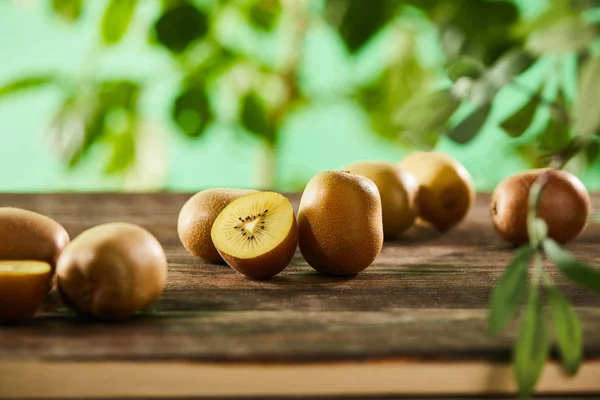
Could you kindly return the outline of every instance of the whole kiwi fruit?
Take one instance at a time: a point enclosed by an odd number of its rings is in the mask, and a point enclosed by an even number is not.
[[[198,193],[193,196],[185,203],[180,212],[178,220],[178,233],[180,240],[185,248],[192,254],[214,263],[224,263],[224,261],[215,247],[211,238],[211,229],[216,218],[226,206],[234,200],[244,195],[254,192],[253,190],[232,189],[214,188],[205,190]]]
[[[468,171],[456,160],[443,152],[413,152],[400,162],[400,167],[415,176],[419,186],[416,199],[417,210],[419,219],[428,223],[440,231],[447,231],[463,220],[473,205],[475,198],[475,193],[473,181]]]
[[[160,296],[164,288],[167,274],[167,262],[164,251],[157,239],[146,230],[136,225],[125,223],[111,223],[94,227],[80,234],[64,249],[58,261],[57,270],[57,287],[65,304],[81,314],[101,320],[123,320],[132,316],[136,311],[145,309]]]
[[[362,161],[348,165],[344,169],[354,174],[364,176],[372,180],[376,185],[381,197],[384,237],[390,239],[394,239],[401,235],[412,226],[416,217],[415,198],[418,187],[418,183],[412,174],[404,171],[395,163],[383,161]]]
[[[548,236],[560,243],[566,243],[576,238],[585,227],[590,211],[590,197],[583,183],[576,177],[568,172],[552,169],[536,169],[529,171],[515,174],[506,178],[496,187],[491,198],[490,207],[491,218],[496,231],[502,238],[516,246],[523,244],[528,242],[527,221],[529,193],[534,182],[544,173],[547,180],[543,184],[537,208],[537,216],[546,222],[548,229]]]
[[[308,183],[302,195],[298,213],[298,241],[301,252],[308,264],[316,270],[327,274],[338,275],[355,275],[371,265],[382,249],[384,235],[383,230],[381,201],[377,187],[370,179],[344,171],[324,171],[314,176]]]

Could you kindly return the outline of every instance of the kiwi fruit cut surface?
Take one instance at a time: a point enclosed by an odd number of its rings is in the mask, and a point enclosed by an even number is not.
[[[103,320],[123,320],[131,317],[135,312],[149,307],[163,292],[167,273],[167,262],[164,251],[157,239],[146,230],[136,225],[125,223],[111,223],[94,227],[82,233],[67,246],[60,256],[57,267],[57,288],[65,304],[82,315]]]
[[[495,229],[502,238],[516,246],[523,244],[529,241],[527,229],[527,221],[529,194],[532,185],[543,173],[546,180],[542,188],[537,208],[537,216],[546,222],[548,229],[548,236],[560,243],[566,243],[576,238],[585,227],[590,211],[590,197],[583,183],[576,177],[568,172],[551,169],[536,169],[507,177],[497,186],[493,193],[490,204],[490,214]]]
[[[457,161],[448,155],[441,152],[413,152],[398,164],[404,170],[412,174],[417,180],[419,185],[416,200],[418,217],[440,231],[447,231],[463,220],[473,206],[475,199],[475,192],[472,178],[468,171]]]
[[[280,194],[273,192],[256,192],[238,198],[225,207],[216,219],[212,227],[211,234],[213,242],[222,258],[234,269],[252,279],[268,279],[282,271],[290,262],[295,252],[297,245],[297,224],[292,206],[288,199]]]
[[[418,184],[415,177],[404,171],[396,163],[381,161],[363,161],[351,164],[345,167],[346,170],[357,175],[365,176],[373,181],[377,187],[381,197],[383,223],[383,227],[385,238],[392,239],[396,238],[401,235],[413,225],[416,217],[415,198],[418,187]]]
[[[307,185],[302,195],[298,215],[299,237],[299,247],[305,259],[311,267],[320,272],[333,275],[353,275],[362,271],[372,264],[382,248],[384,236],[383,229],[381,200],[377,187],[370,179],[344,171],[324,171],[314,176]]]
[[[9,207],[0,207],[0,251],[0,260],[34,260],[46,262],[51,265],[51,272],[47,278],[51,281],[57,261],[61,252],[69,242],[70,238],[64,227],[54,220],[46,216],[27,210]],[[49,283],[48,289],[52,288]]]
[[[0,323],[12,322],[32,317],[43,301],[48,291],[49,279],[52,273],[52,266],[46,262],[29,260],[2,260],[0,263]]]
[[[210,262],[217,263],[224,263],[224,261],[213,244],[211,236],[211,229],[215,220],[222,210],[232,201],[244,195],[254,192],[253,190],[231,189],[224,189],[216,188],[202,191],[196,194],[189,199],[181,209],[178,220],[178,235],[184,247],[192,254]]]

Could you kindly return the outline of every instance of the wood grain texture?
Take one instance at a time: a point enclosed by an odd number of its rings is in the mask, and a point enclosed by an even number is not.
[[[297,252],[289,268],[272,280],[263,282],[251,281],[225,266],[207,264],[187,253],[179,242],[176,231],[177,213],[190,194],[156,194],[84,194],[0,195],[0,206],[16,206],[46,214],[64,225],[72,237],[97,224],[120,221],[139,224],[155,235],[164,247],[169,261],[169,272],[165,294],[149,312],[123,324],[93,323],[79,320],[61,306],[55,293],[51,293],[38,316],[25,324],[0,327],[0,369],[16,363],[76,363],[80,362],[183,363],[250,365],[262,363],[292,366],[320,363],[362,363],[366,361],[391,360],[402,363],[507,363],[515,327],[498,336],[487,334],[486,309],[491,288],[512,255],[512,248],[497,237],[488,216],[488,195],[479,195],[476,206],[465,222],[447,234],[440,235],[424,227],[413,228],[402,242],[385,242],[383,251],[372,266],[354,278],[333,278],[314,273]],[[600,295],[573,286],[560,277],[548,266],[548,270],[573,301],[581,317],[585,333],[585,355],[588,362],[597,363],[600,356]],[[600,266],[600,225],[590,226],[568,249],[592,266]],[[592,205],[600,206],[600,196],[594,196]],[[299,196],[291,195],[292,203],[297,207]]]

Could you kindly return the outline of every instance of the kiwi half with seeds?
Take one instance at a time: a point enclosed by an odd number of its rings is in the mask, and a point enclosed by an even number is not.
[[[214,244],[222,258],[235,270],[253,279],[268,279],[279,273],[288,265],[294,254],[297,246],[297,223],[291,204],[287,198],[275,192],[258,192],[245,195],[233,201],[219,214],[212,227],[211,236]]]

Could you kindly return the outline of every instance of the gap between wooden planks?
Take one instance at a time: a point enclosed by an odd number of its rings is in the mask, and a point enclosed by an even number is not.
[[[0,361],[0,398],[138,397],[243,396],[288,396],[425,395],[513,394],[516,390],[509,363],[491,363],[483,361],[457,362],[429,362],[405,360],[379,360],[351,363],[335,363],[277,364],[244,363],[234,364],[188,362],[52,361]],[[563,393],[578,394],[600,393],[600,360],[586,361],[574,378],[565,377],[557,363],[548,363],[537,389],[538,393],[551,394]]]

